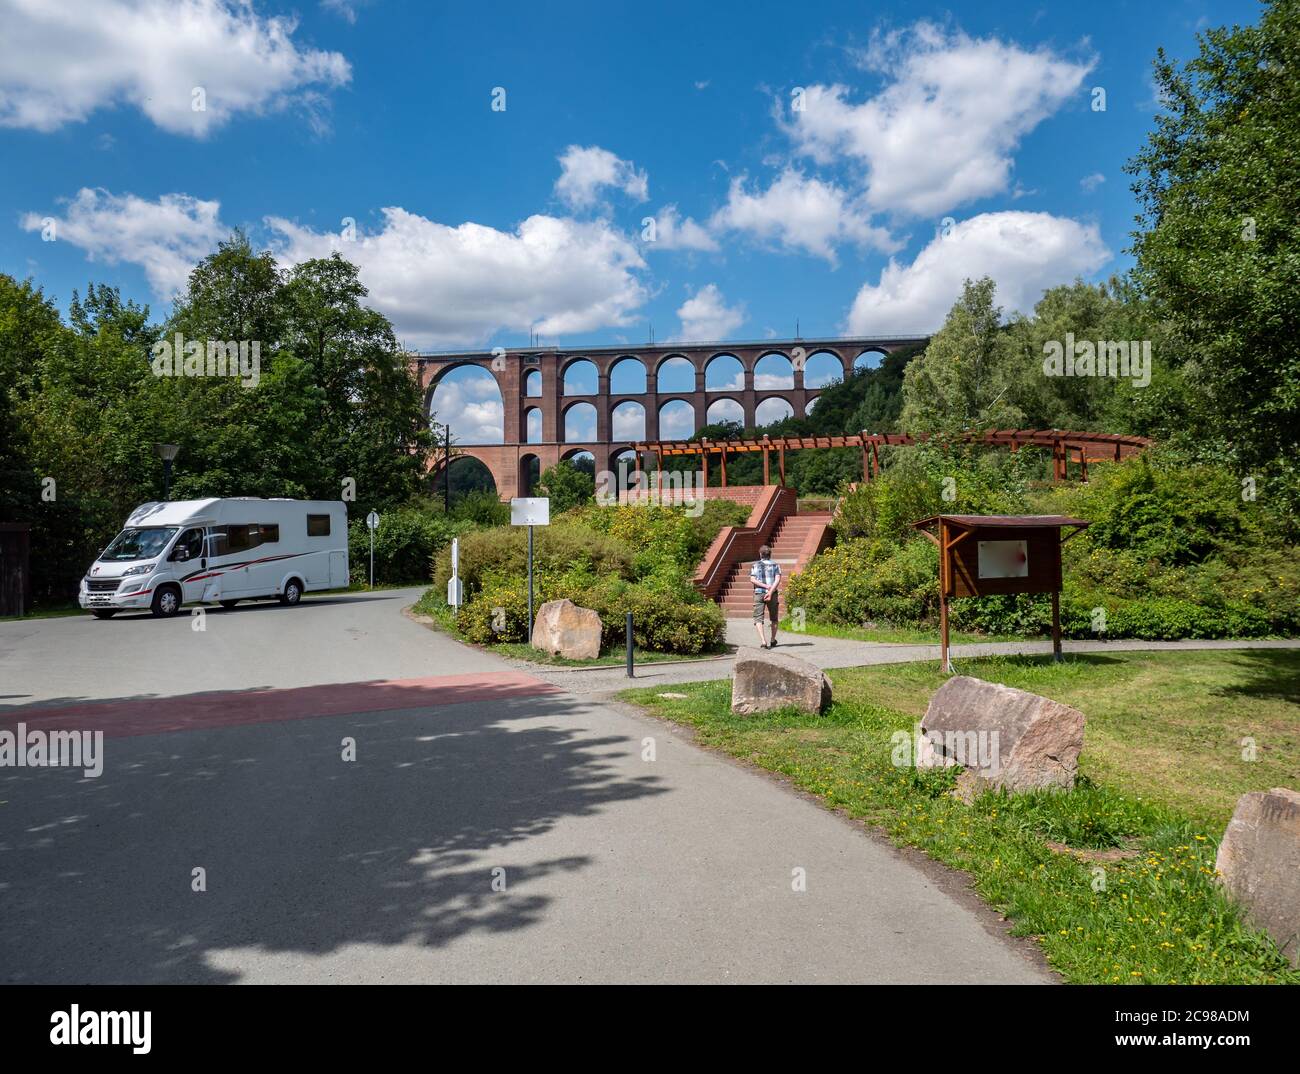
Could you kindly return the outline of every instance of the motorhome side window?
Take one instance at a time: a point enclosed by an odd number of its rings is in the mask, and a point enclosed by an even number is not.
[[[210,554],[215,557],[251,550],[265,543],[279,542],[279,524],[240,524],[213,527],[210,533]]]
[[[331,532],[330,525],[330,516],[327,514],[307,514],[307,534],[309,537],[320,536],[329,536]]]

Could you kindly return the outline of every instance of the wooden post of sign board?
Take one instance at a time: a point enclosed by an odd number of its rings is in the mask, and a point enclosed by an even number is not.
[[[765,487],[770,484],[768,435],[766,433],[763,438],[764,445],[762,450],[763,460],[763,483]]]
[[[949,626],[947,596],[949,583],[949,562],[948,529],[946,523],[941,519],[939,525],[940,569],[940,622],[941,644],[941,670],[946,673],[951,673],[952,669],[949,653]]]
[[[1054,589],[1051,593],[1053,659],[1055,663],[1060,663],[1062,659],[1062,648],[1060,624],[1060,610],[1059,591]]]
[[[703,487],[708,488],[708,439],[702,439],[701,444],[701,460],[703,480]]]
[[[723,488],[727,487],[727,471],[726,467],[727,455],[726,447],[722,446],[720,455],[721,485]]]
[[[778,448],[778,458],[780,478],[780,483],[783,488],[786,484],[785,453],[784,442]]]

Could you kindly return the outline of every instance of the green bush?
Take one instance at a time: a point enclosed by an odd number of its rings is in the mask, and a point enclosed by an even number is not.
[[[593,474],[578,468],[571,462],[566,460],[541,472],[537,485],[537,495],[548,497],[552,514],[556,515],[592,501],[595,487]]]
[[[897,625],[930,623],[938,617],[938,550],[924,538],[914,537],[899,545],[883,540],[850,539],[817,555],[802,572],[793,577],[788,586],[789,608],[802,607],[810,619],[845,625],[858,625],[868,622]]]
[[[1064,489],[1057,496],[1063,507],[1092,522],[1087,535],[1090,545],[1115,550],[1129,550],[1169,566],[1202,562],[1210,556],[1256,538],[1256,527],[1241,496],[1241,485],[1226,468],[1206,465],[1162,464],[1144,454],[1117,464],[1096,468],[1089,483]]]
[[[685,597],[652,590],[640,584],[603,583],[584,592],[575,602],[595,609],[601,616],[603,627],[603,644],[609,647],[623,645],[625,638],[625,619],[628,612],[633,614],[634,644],[648,651],[685,654],[691,655],[719,648],[725,631],[725,618],[717,604],[702,600],[688,587]]]
[[[549,575],[534,579],[534,611],[548,600],[567,597],[579,606],[594,609],[602,619],[602,651],[621,648],[625,642],[625,616],[630,611],[634,614],[634,643],[644,650],[669,653],[694,654],[719,648],[726,621],[717,605],[697,600],[671,598],[619,579],[601,581],[579,589],[572,588],[575,579]],[[528,613],[526,580],[495,579],[483,588],[462,610],[457,625],[463,636],[475,643],[520,642],[527,639]]]
[[[481,591],[461,608],[457,620],[457,628],[467,640],[479,644],[488,644],[496,642],[519,642],[527,639],[528,610],[527,583],[526,579],[517,581],[499,580]],[[538,605],[546,599],[535,585],[534,599]]]
[[[843,495],[834,525],[838,536],[876,538],[900,542],[915,534],[911,524],[939,513],[981,514],[1012,514],[1024,511],[1028,476],[1040,466],[1037,453],[1027,450],[1014,455],[965,446],[948,448],[928,445],[893,454],[891,464],[876,478]]]
[[[700,513],[694,517],[684,508],[644,504],[635,504],[604,507],[591,506],[572,513],[569,517],[576,523],[623,542],[634,551],[633,578],[647,582],[658,590],[668,590],[688,583],[713,538],[726,525],[742,525],[748,518],[749,508],[727,501],[706,501]]]
[[[407,507],[381,513],[380,524],[374,535],[375,577],[376,584],[395,584],[426,581],[430,562],[435,553],[449,545],[452,537],[467,530],[467,526],[423,507]],[[370,555],[370,533],[363,516],[350,520],[348,533],[350,578],[356,584],[366,584],[369,579]]]
[[[603,623],[603,647],[623,646],[626,612],[633,612],[635,644],[648,651],[693,654],[719,647],[726,623],[719,607],[697,594],[690,577],[708,545],[722,526],[744,523],[749,509],[727,501],[711,501],[697,518],[678,508],[638,505],[614,507],[579,506],[561,514],[551,526],[535,529],[534,564],[534,606],[563,597],[597,611]],[[475,643],[518,642],[527,638],[526,532],[519,528],[497,527],[465,533],[460,542],[460,573],[467,601],[457,621],[462,635]],[[436,559],[433,575],[435,593],[443,593],[450,573],[450,553],[445,549]]]
[[[1103,618],[1106,636],[1151,639],[1292,636],[1300,631],[1300,562],[1267,513],[1241,498],[1241,485],[1224,466],[1191,465],[1153,450],[1146,456],[1090,468],[1091,482],[1033,489],[1026,477],[1038,463],[1031,459],[992,461],[971,452],[948,452],[936,447],[900,459],[876,480],[845,497],[836,528],[842,544],[817,556],[789,585],[791,606],[803,606],[811,618],[850,626],[870,621],[917,627],[931,626],[937,617],[937,554],[927,543],[919,547],[909,523],[929,513],[1060,513],[1082,518],[1092,525],[1065,545],[1063,556],[1062,630],[1068,637],[1094,637]],[[951,621],[956,629],[997,634],[1044,635],[1050,630],[1050,596],[1037,594],[952,600]],[[938,477],[948,470],[958,499],[944,502]]]
[[[451,506],[451,517],[455,520],[479,526],[504,526],[510,523],[510,507],[500,500],[495,491],[480,489],[468,492],[457,498],[453,498]]]
[[[566,519],[549,526],[536,528],[534,532],[534,575],[558,575],[568,570],[585,566],[598,576],[632,577],[633,551],[622,542]],[[491,580],[527,582],[527,536],[524,527],[503,527],[467,532],[460,541],[460,574],[467,600],[474,596]],[[435,559],[433,582],[443,592],[450,574],[450,549],[444,549]]]
[[[950,600],[950,622],[953,629],[979,633],[1035,636],[1050,633],[1051,613],[1050,596],[1039,594],[1014,594]]]
[[[687,515],[690,534],[686,547],[689,569],[693,572],[717,535],[724,528],[730,526],[743,526],[747,521],[751,510],[748,506],[729,500],[714,499],[704,501],[702,510],[695,516]]]
[[[833,526],[839,538],[862,538],[901,541],[908,535],[911,523],[941,512],[945,505],[942,498],[943,484],[934,480],[919,466],[900,461],[873,480],[859,484],[857,488],[843,496]]]

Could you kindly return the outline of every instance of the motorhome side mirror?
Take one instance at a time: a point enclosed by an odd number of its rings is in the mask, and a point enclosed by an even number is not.
[[[176,559],[179,561],[185,561],[189,559],[189,553],[187,548],[182,547],[177,550],[176,555]]]

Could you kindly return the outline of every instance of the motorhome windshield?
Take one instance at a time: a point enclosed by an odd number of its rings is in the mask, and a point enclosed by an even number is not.
[[[128,528],[119,533],[99,557],[100,561],[119,561],[154,558],[160,554],[174,535],[178,532],[178,527],[145,527],[143,528]]]

